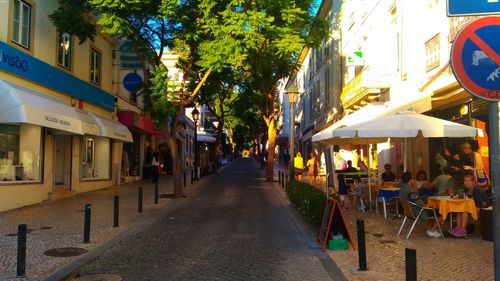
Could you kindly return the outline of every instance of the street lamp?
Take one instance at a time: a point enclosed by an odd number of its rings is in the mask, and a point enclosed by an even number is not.
[[[199,119],[200,113],[197,109],[196,106],[191,113],[195,125],[194,132],[194,138],[193,145],[195,158],[194,156],[194,180],[199,180],[198,173],[198,164],[199,160],[197,138],[197,122]]]
[[[291,181],[293,174],[294,176],[294,156],[295,158],[294,151],[294,124],[295,126],[294,107],[295,103],[297,103],[299,95],[299,94],[298,90],[296,86],[292,84],[287,90],[286,93],[290,107],[290,148],[291,164],[289,168],[290,168],[290,179]]]

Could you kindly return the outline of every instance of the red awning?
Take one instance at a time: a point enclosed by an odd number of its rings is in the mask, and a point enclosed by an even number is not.
[[[136,128],[142,131],[155,135],[161,134],[161,131],[156,129],[154,122],[150,119],[133,111],[127,110],[119,110],[118,113],[118,118],[121,123],[129,127]]]

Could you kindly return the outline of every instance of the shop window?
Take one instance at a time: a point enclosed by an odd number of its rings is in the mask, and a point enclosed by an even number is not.
[[[15,125],[10,125],[0,124],[0,183],[21,182],[39,182],[41,179],[41,165],[42,161],[41,148],[41,127],[29,124]]]
[[[12,41],[28,49],[30,48],[30,43],[31,21],[31,6],[26,3],[26,2],[18,0],[14,0],[13,5],[12,31]]]
[[[99,86],[101,79],[101,55],[98,51],[93,48],[91,48],[90,69],[90,81],[95,84]]]
[[[67,70],[71,70],[71,66],[72,46],[72,41],[71,34],[67,33],[60,33],[58,34],[57,55],[57,61],[58,65],[67,69]]]
[[[86,136],[81,139],[81,157],[82,161],[81,168],[81,178],[84,180],[101,180],[110,179],[110,143],[109,139],[100,137],[92,137]]]

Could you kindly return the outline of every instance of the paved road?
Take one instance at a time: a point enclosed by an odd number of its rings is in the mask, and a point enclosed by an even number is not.
[[[258,170],[253,159],[238,159],[219,176],[214,176],[204,189],[193,198],[189,198],[176,209],[165,209],[155,222],[140,230],[134,232],[104,252],[80,270],[81,277],[97,274],[115,274],[123,276],[125,280],[325,280],[343,280],[343,276],[336,276],[336,267],[330,259],[325,259],[317,248],[310,244],[294,222],[276,188],[276,184],[265,183],[262,170]]]

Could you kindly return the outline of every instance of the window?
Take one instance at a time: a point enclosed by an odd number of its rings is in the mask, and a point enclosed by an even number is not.
[[[93,48],[91,48],[90,69],[90,81],[95,84],[98,85],[100,84],[101,67],[101,55],[98,51]]]
[[[326,68],[325,73],[325,102],[327,109],[330,105],[330,69],[328,68]]]
[[[41,127],[32,124],[12,125],[0,124],[0,183],[10,182],[20,182],[35,181],[39,182],[41,179],[41,165],[42,161],[41,148]]]
[[[440,38],[439,34],[437,34],[425,43],[426,59],[426,71],[428,72],[437,67],[440,65]]]
[[[23,1],[18,0],[14,0],[13,7],[12,37],[12,41],[26,48],[30,48],[30,40],[31,18],[31,6]]]
[[[81,170],[81,178],[84,180],[104,180],[110,178],[110,142],[108,138],[98,137],[94,137],[86,136],[81,139]]]
[[[71,69],[72,43],[72,41],[71,34],[67,33],[59,33],[58,35],[57,50],[57,62],[60,66],[65,68],[69,70]]]

